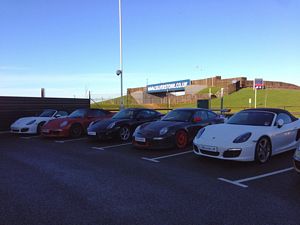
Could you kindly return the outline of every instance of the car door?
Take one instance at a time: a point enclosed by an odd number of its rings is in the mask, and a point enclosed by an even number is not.
[[[146,122],[149,122],[153,120],[153,115],[152,115],[150,110],[141,110],[137,115],[136,120],[137,126]]]
[[[272,142],[273,146],[273,152],[276,153],[290,149],[294,144],[295,146],[297,132],[297,128],[289,115],[285,113],[279,113],[276,118],[275,125],[274,123],[273,129],[274,129]],[[282,127],[278,127],[277,124],[280,119],[284,120],[284,124]]]
[[[201,128],[210,124],[210,120],[208,116],[208,111],[206,110],[197,110],[192,117],[192,119],[189,131],[190,133],[190,137],[194,138],[195,136]]]

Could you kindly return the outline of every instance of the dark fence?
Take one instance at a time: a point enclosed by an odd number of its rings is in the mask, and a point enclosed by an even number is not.
[[[50,98],[28,97],[0,97],[0,130],[9,130],[10,125],[17,119],[21,117],[30,116],[34,116],[39,114],[45,109],[54,109],[67,111],[69,113],[79,108],[90,108],[90,99],[61,98]]]

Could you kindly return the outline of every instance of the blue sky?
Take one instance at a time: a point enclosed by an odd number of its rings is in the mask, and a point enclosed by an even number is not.
[[[135,87],[155,83],[186,79],[199,79],[219,75],[225,78],[240,76],[245,76],[250,79],[261,77],[267,80],[284,81],[300,85],[300,0],[294,0],[150,0],[123,0],[124,87]],[[29,96],[39,96],[41,87],[46,88],[46,95],[50,97],[84,97],[88,89],[94,96],[107,98],[120,95],[120,79],[114,74],[119,65],[118,0],[0,0],[0,95]]]

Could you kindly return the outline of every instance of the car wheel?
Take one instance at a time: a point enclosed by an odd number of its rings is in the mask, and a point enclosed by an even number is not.
[[[271,157],[272,147],[270,141],[267,137],[263,137],[259,139],[256,145],[255,156],[256,161],[262,164],[263,163],[267,162],[270,158]]]
[[[38,124],[37,127],[37,133],[38,135],[41,134],[41,130],[43,125],[44,125],[45,122],[42,122]]]
[[[73,138],[77,138],[81,136],[82,136],[83,132],[82,126],[79,124],[75,124],[71,126],[70,131],[70,136]]]
[[[177,132],[175,136],[175,142],[176,146],[178,149],[182,149],[186,147],[188,143],[188,136],[186,132],[182,130],[181,130]]]
[[[131,133],[130,128],[128,126],[124,126],[120,128],[119,135],[121,141],[128,141],[130,139]]]

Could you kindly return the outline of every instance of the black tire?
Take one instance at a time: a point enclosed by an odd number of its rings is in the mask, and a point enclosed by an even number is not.
[[[256,145],[255,152],[255,159],[258,163],[262,164],[267,162],[270,158],[272,154],[272,146],[269,138],[267,137],[263,137],[259,139]]]
[[[182,149],[186,148],[186,147],[188,143],[188,137],[187,132],[183,130],[180,130],[176,132],[175,137],[175,144],[178,149]]]
[[[70,129],[70,137],[74,138],[78,138],[82,136],[83,134],[83,129],[81,125],[79,124],[73,124]]]
[[[124,141],[128,141],[131,137],[131,131],[129,126],[122,126],[119,131],[119,136],[120,140],[126,142]]]

